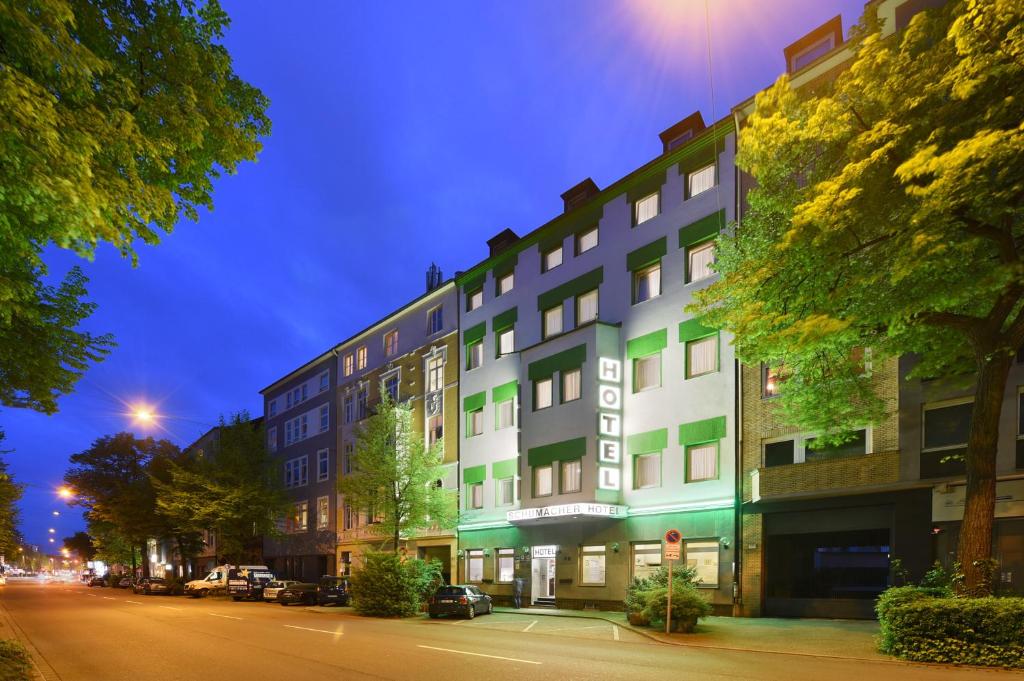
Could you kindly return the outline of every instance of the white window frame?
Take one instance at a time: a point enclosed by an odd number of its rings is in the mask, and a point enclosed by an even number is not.
[[[330,479],[330,458],[329,449],[322,449],[317,451],[317,482],[323,482]]]
[[[343,356],[343,376],[347,377],[352,375],[354,372],[354,353],[350,352]]]
[[[596,321],[599,317],[599,289],[595,288],[576,297],[575,303],[576,323],[577,326],[588,323],[592,321]],[[582,312],[585,303],[589,302],[592,297],[593,301],[593,315],[585,318]]]
[[[633,486],[634,490],[655,489],[662,487],[662,459],[663,451],[655,451],[633,456],[633,478],[634,482]],[[654,460],[657,465],[657,480],[653,483],[641,484],[639,475],[641,460]]]
[[[594,226],[593,228],[584,231],[577,234],[576,239],[576,255],[578,256],[597,247],[600,241],[599,234],[599,226]],[[593,243],[589,245],[585,245],[585,240],[593,234]]]
[[[559,304],[543,311],[542,315],[543,338],[545,339],[560,335],[564,329],[564,303]],[[557,330],[554,329],[553,316],[557,311]]]
[[[662,352],[658,351],[649,355],[634,358],[632,370],[633,390],[634,394],[657,389],[662,387],[663,381],[663,371]],[[641,363],[645,363],[656,359],[657,363],[657,382],[645,386],[641,386],[640,381],[640,373]]]
[[[483,339],[470,343],[467,347],[467,371],[469,371],[480,368],[483,364]]]
[[[483,549],[470,549],[466,551],[466,582],[479,583],[483,581],[484,571],[484,553]]]
[[[330,407],[329,403],[320,406],[318,414],[320,423],[319,424],[319,432],[322,433],[330,431]]]
[[[585,545],[580,547],[579,560],[580,586],[601,587],[606,586],[607,574],[607,550],[605,545],[593,545],[587,546]],[[600,557],[601,580],[597,581],[587,580],[587,574],[586,563],[588,557],[593,558]]]
[[[660,297],[662,293],[662,269],[660,259],[659,261],[637,270],[632,273],[632,305],[638,305],[654,299]],[[648,297],[641,299],[640,295],[641,289],[640,283],[643,278],[651,279],[655,271],[657,271],[657,287],[648,282]]]
[[[433,335],[443,330],[443,305],[438,305],[427,310],[427,335]]]
[[[554,481],[554,467],[552,463],[540,466],[536,466],[532,468],[532,487],[533,497],[538,498],[549,497],[553,495],[555,486]],[[548,490],[545,494],[538,490],[539,473],[545,469],[547,470],[548,478],[547,484]]]
[[[365,369],[367,365],[367,347],[364,345],[356,349],[356,370],[360,371]]]
[[[467,437],[475,437],[483,434],[484,430],[484,421],[483,406],[481,408],[467,412],[468,425],[467,432]]]
[[[514,271],[511,271],[498,278],[496,285],[496,290],[497,296],[501,296],[511,292],[514,288]]]
[[[716,186],[717,182],[716,163],[713,163],[697,169],[687,174],[687,198],[693,198],[702,194],[712,189]],[[710,176],[710,182],[707,181]]]
[[[427,393],[443,390],[444,386],[444,380],[445,358],[443,354],[437,353],[426,358],[426,371],[427,375],[426,388]]]
[[[583,488],[582,473],[583,466],[582,459],[559,460],[559,494],[574,494],[582,492]],[[576,471],[574,476],[567,470],[570,466]],[[571,482],[571,486],[567,484]]]
[[[533,410],[536,411],[549,408],[553,406],[553,377],[548,377],[534,381]],[[540,399],[543,395],[544,399]]]
[[[715,241],[713,239],[691,246],[686,249],[687,257],[687,283],[694,283],[703,281],[714,276],[715,272],[708,266],[705,272],[699,273],[699,276],[695,273],[696,269],[694,266],[694,256],[710,251],[711,253],[711,258],[708,262],[709,265],[715,263]]]
[[[515,503],[515,476],[511,477],[501,478],[495,481],[495,506],[499,507],[510,506]],[[510,492],[508,500],[506,502],[503,492],[503,487],[507,482]]]
[[[719,346],[719,334],[712,334],[707,336],[686,341],[684,345],[685,358],[685,371],[687,379],[695,378],[709,374],[718,372],[720,367]],[[692,350],[708,343],[714,344],[714,362],[712,368],[697,372],[693,370],[693,355]]]
[[[561,391],[560,395],[562,404],[582,399],[582,370],[578,368],[560,372]]]
[[[660,190],[636,200],[634,204],[634,225],[640,225],[656,217],[660,214]]]
[[[697,569],[698,583],[696,584],[697,588],[718,589],[720,580],[719,575],[721,568],[721,546],[719,538],[708,538],[704,539],[686,540],[683,545],[684,557],[687,566]],[[715,558],[713,572],[714,578],[713,582],[706,580],[702,574],[710,573],[706,566],[697,565],[699,559],[691,557],[691,551],[699,553],[693,549],[699,548],[706,549],[699,552],[701,554],[713,554]]]
[[[514,326],[511,326],[498,332],[496,335],[497,357],[503,357],[512,354],[515,349],[515,335]]]
[[[563,248],[564,244],[559,245],[541,254],[542,264],[542,273],[551,271],[564,263],[564,255]]]
[[[277,430],[276,426],[271,426],[273,427],[268,428],[266,433],[267,435],[267,447],[268,451],[272,453],[277,451]]]
[[[934,402],[922,405],[921,410],[921,436],[920,444],[922,453],[932,453],[962,449],[967,446],[967,443],[954,445],[947,445],[939,447],[926,447],[926,415],[928,411],[962,405],[974,402],[974,398],[967,397]],[[972,409],[972,420],[973,418],[973,407]]]
[[[317,498],[317,529],[320,530],[328,529],[330,525],[330,501],[328,496],[321,496]]]
[[[330,371],[325,371],[320,374],[319,379],[319,392],[323,392],[329,390],[330,384]]]
[[[471,312],[483,306],[483,288],[480,287],[471,291],[466,294],[466,308],[467,312]]]
[[[395,357],[398,353],[398,349],[399,333],[398,329],[392,329],[384,334],[383,339],[383,345],[385,357]]]
[[[499,548],[495,550],[495,575],[494,583],[507,584],[514,582],[515,549],[511,548]],[[503,579],[503,574],[507,574],[507,578]],[[504,569],[503,564],[506,566]]]
[[[684,449],[685,483],[697,483],[718,480],[721,476],[721,453],[720,440],[708,441],[710,442],[695,443],[686,445]],[[714,475],[696,478],[691,476],[692,466],[691,451],[704,448],[713,448],[714,452]]]
[[[506,428],[515,426],[515,398],[510,398],[496,403],[495,408],[495,430],[501,430]],[[508,412],[506,421],[503,415],[503,408],[507,405]]]
[[[467,483],[467,509],[472,510],[484,509],[484,497],[483,490],[484,486],[483,482]]]

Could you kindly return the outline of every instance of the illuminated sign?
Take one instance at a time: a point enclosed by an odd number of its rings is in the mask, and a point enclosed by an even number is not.
[[[622,418],[620,413],[622,408],[622,362],[616,359],[598,358],[598,402],[599,406],[598,421],[599,438],[598,443],[598,489],[617,491],[621,489],[621,471],[619,466],[621,459]]]
[[[626,518],[627,507],[617,505],[583,502],[542,507],[511,510],[506,513],[507,522],[518,522],[560,517],[583,516],[611,518]],[[611,469],[617,473],[619,469]]]
[[[534,546],[532,549],[532,558],[552,558],[556,557],[557,551],[557,545],[546,545],[544,546]]]
[[[620,463],[621,459],[621,443],[616,440],[610,440],[600,439],[598,442],[598,459],[599,463]]]

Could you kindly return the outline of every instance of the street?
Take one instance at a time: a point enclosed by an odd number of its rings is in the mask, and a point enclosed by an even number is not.
[[[927,679],[1020,678],[1013,672],[994,671],[684,647],[660,644],[612,624],[593,620],[498,614],[470,619],[441,619],[376,620],[338,612],[312,612],[304,608],[219,600],[136,596],[129,591],[61,584],[41,584],[13,581],[0,589],[0,636],[18,636],[31,643],[38,653],[40,670],[47,681],[145,680],[158,681],[209,679],[295,681],[331,678],[376,679],[620,679],[627,680],[664,678],[817,680],[822,679]]]

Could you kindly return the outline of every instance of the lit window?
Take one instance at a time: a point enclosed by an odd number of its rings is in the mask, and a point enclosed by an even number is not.
[[[361,347],[356,350],[356,369],[361,370],[365,369],[367,365],[367,348],[364,346]]]
[[[433,446],[437,443],[441,443],[443,446],[443,416],[439,414],[429,418],[427,424],[428,442],[428,446]]]
[[[512,291],[514,284],[514,272],[509,272],[497,280],[497,295],[500,296]]]
[[[430,358],[427,363],[427,393],[435,392],[442,389],[444,384],[443,369],[444,371],[444,361],[442,356],[438,355]]]
[[[429,310],[427,314],[427,334],[430,335],[440,332],[443,328],[443,317],[442,306],[438,306]]]
[[[483,433],[483,409],[482,408],[467,412],[467,436],[476,436]]]
[[[764,397],[773,397],[780,394],[782,384],[785,379],[784,369],[783,365],[773,366],[762,364],[762,388]]]
[[[561,265],[563,261],[563,257],[562,246],[559,246],[544,253],[542,257],[542,272],[547,272]]]
[[[692,198],[714,187],[715,183],[715,165],[711,164],[688,174],[688,196]]]
[[[390,357],[396,355],[398,352],[398,332],[396,329],[385,334],[384,339],[385,356]]]
[[[475,310],[482,306],[483,302],[483,292],[482,288],[479,288],[467,293],[467,301],[466,306],[467,312]]]
[[[583,294],[577,297],[576,302],[576,322],[577,326],[596,320],[598,317],[598,289]]]
[[[718,541],[685,542],[684,546],[686,565],[696,571],[697,583],[698,588],[717,588],[719,584],[719,562],[720,546]]]
[[[580,579],[580,583],[584,585],[597,586],[605,585],[606,565],[606,553],[604,544],[595,546],[583,546],[581,552]]]
[[[497,341],[498,357],[510,354],[514,351],[514,328],[511,327],[499,332],[497,336]]]
[[[563,329],[563,309],[562,304],[544,311],[543,316],[543,335],[545,339],[561,333]]]
[[[510,477],[508,478],[504,478],[497,481],[497,504],[503,506],[511,505],[514,501],[514,478]]]
[[[483,483],[474,483],[469,485],[467,497],[470,509],[479,509],[483,508]]]
[[[655,488],[661,486],[661,453],[651,453],[634,457],[635,472],[634,481],[634,489],[640,489]]]
[[[325,496],[317,498],[317,529],[321,530],[329,528],[329,498]]]
[[[347,377],[347,376],[351,376],[354,371],[354,356],[350,353],[344,356],[343,363],[343,375]]]
[[[661,271],[660,262],[659,262],[635,272],[633,276],[633,303],[637,304],[659,296],[661,293]]]
[[[650,389],[661,387],[661,352],[651,355],[634,359],[634,393]]]
[[[635,224],[639,225],[644,222],[657,216],[659,212],[659,193],[655,192],[635,202]]]
[[[547,378],[538,380],[534,384],[535,388],[534,401],[534,410],[538,410],[550,407],[552,404],[552,378]]]
[[[512,583],[514,576],[514,549],[509,548],[497,549],[497,559],[496,582],[501,583]]]
[[[686,344],[687,365],[686,372],[687,379],[718,371],[718,335],[713,335],[705,338],[689,341]]]
[[[578,234],[576,240],[576,254],[579,255],[594,248],[598,245],[598,228],[595,227],[587,231]]]
[[[633,545],[633,577],[638,579],[651,577],[660,570],[662,562],[662,547],[661,543],[639,543]]]
[[[502,429],[514,426],[514,400],[508,399],[496,404],[496,429]]]
[[[534,497],[550,496],[552,493],[552,465],[534,467],[534,486],[533,484]]]
[[[693,482],[718,478],[718,446],[716,442],[687,447],[687,482]]]
[[[705,279],[714,275],[711,265],[715,262],[714,240],[688,248],[688,259],[687,282],[695,282]]]
[[[562,372],[561,376],[562,380],[562,402],[568,402],[580,399],[581,395],[581,369],[575,369]]]
[[[290,524],[290,530],[294,532],[305,531],[308,529],[308,501],[303,501],[295,504],[293,513]]]
[[[478,368],[483,365],[483,345],[482,341],[477,341],[467,346],[467,370],[470,370]]]
[[[582,489],[582,461],[578,459],[576,460],[561,462],[560,481],[561,488],[560,492],[564,494],[580,492]]]
[[[480,549],[471,549],[466,552],[467,567],[466,569],[467,581],[474,582],[481,582],[483,578],[484,550]]]

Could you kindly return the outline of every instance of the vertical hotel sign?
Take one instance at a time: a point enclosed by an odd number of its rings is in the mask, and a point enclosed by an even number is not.
[[[621,486],[622,434],[622,363],[619,359],[599,358],[598,379],[599,410],[598,415],[598,489],[619,491]]]

